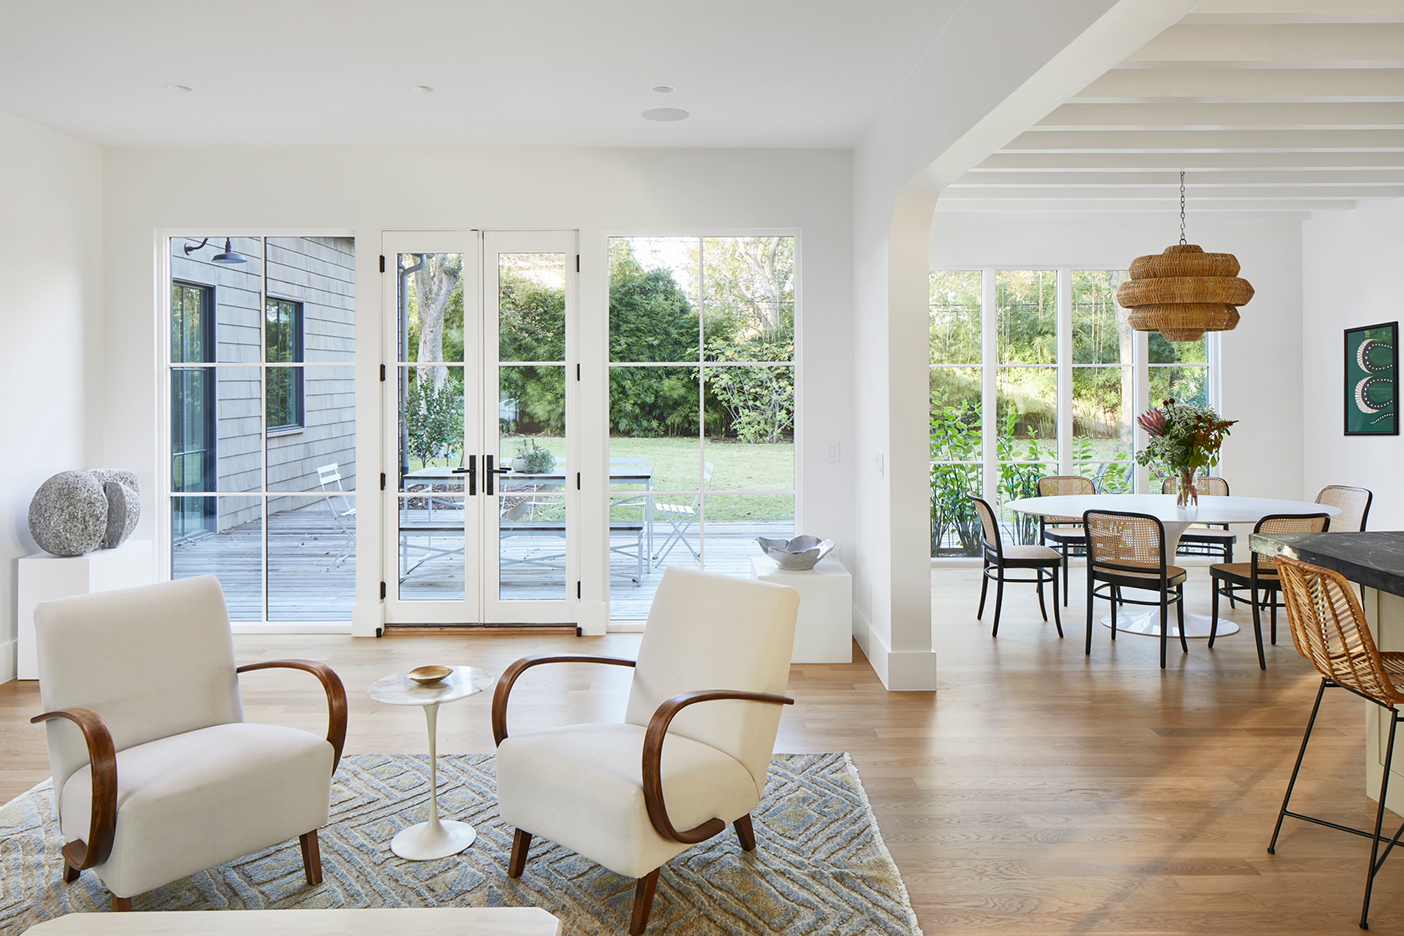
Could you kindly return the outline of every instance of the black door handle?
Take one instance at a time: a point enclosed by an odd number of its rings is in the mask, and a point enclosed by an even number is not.
[[[476,457],[471,455],[467,457],[467,466],[452,469],[452,473],[466,473],[468,477],[467,480],[467,493],[470,497],[476,494]]]
[[[494,492],[493,487],[493,476],[499,474],[510,474],[512,470],[510,466],[495,469],[493,466],[494,459],[494,455],[485,455],[484,485],[484,493],[491,496]]]

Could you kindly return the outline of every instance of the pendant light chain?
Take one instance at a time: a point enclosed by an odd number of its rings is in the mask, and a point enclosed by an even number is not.
[[[1182,168],[1180,172],[1180,245],[1187,245],[1185,229],[1185,172]]]

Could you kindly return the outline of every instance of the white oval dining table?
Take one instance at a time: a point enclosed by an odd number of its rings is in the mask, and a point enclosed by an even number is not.
[[[1003,506],[1018,513],[1047,517],[1080,517],[1086,510],[1107,510],[1146,514],[1160,519],[1165,531],[1167,555],[1172,565],[1181,535],[1194,523],[1253,524],[1268,515],[1325,513],[1332,517],[1340,513],[1340,508],[1312,502],[1235,496],[1200,495],[1197,507],[1187,509],[1176,506],[1174,494],[1127,495],[1123,493],[1029,497],[1006,501]],[[1140,614],[1118,617],[1117,631],[1159,637],[1159,610],[1152,610]],[[1186,613],[1184,629],[1186,638],[1208,638],[1212,624],[1210,616]],[[1236,633],[1239,627],[1231,621],[1221,618],[1218,629],[1218,637]],[[1169,617],[1170,636],[1179,636],[1174,614]],[[1104,626],[1112,626],[1109,613],[1100,620]]]

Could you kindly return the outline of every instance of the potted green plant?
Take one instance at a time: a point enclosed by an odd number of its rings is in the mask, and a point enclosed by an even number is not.
[[[1178,475],[1177,507],[1197,507],[1197,492],[1194,481],[1196,471],[1217,465],[1221,446],[1235,420],[1224,420],[1211,409],[1176,403],[1175,399],[1166,399],[1160,408],[1154,408],[1139,416],[1136,421],[1150,436],[1147,446],[1136,454],[1136,460],[1143,466],[1157,461],[1168,471]]]
[[[512,466],[514,471],[525,474],[548,474],[553,470],[556,464],[556,460],[550,450],[541,446],[533,439],[528,438],[517,448]]]

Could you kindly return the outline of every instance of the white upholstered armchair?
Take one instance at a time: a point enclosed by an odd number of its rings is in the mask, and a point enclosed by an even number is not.
[[[492,709],[500,815],[516,829],[508,875],[521,876],[532,836],[544,837],[637,881],[630,933],[639,936],[646,926],[661,866],[674,856],[734,825],[742,849],[756,847],[750,813],[760,801],[778,728],[781,705],[794,701],[785,697],[799,596],[788,587],[670,567],[659,585],[635,661],[593,656],[542,656],[520,659],[505,671],[496,688]],[[506,714],[512,684],[527,668],[549,662],[588,662],[635,667],[624,723],[567,726],[508,736]]]
[[[41,603],[35,613],[40,692],[45,712],[31,720],[45,723],[63,846],[64,881],[75,881],[82,870],[92,869],[113,896],[114,910],[130,910],[132,896],[294,837],[299,838],[308,884],[322,881],[316,832],[328,818],[331,776],[339,760],[346,729],[346,697],[338,677],[324,664],[297,660],[260,662],[236,668],[228,615],[218,579],[208,576]],[[236,674],[275,666],[305,670],[320,679],[328,699],[329,731],[326,739],[292,728],[244,723]]]

